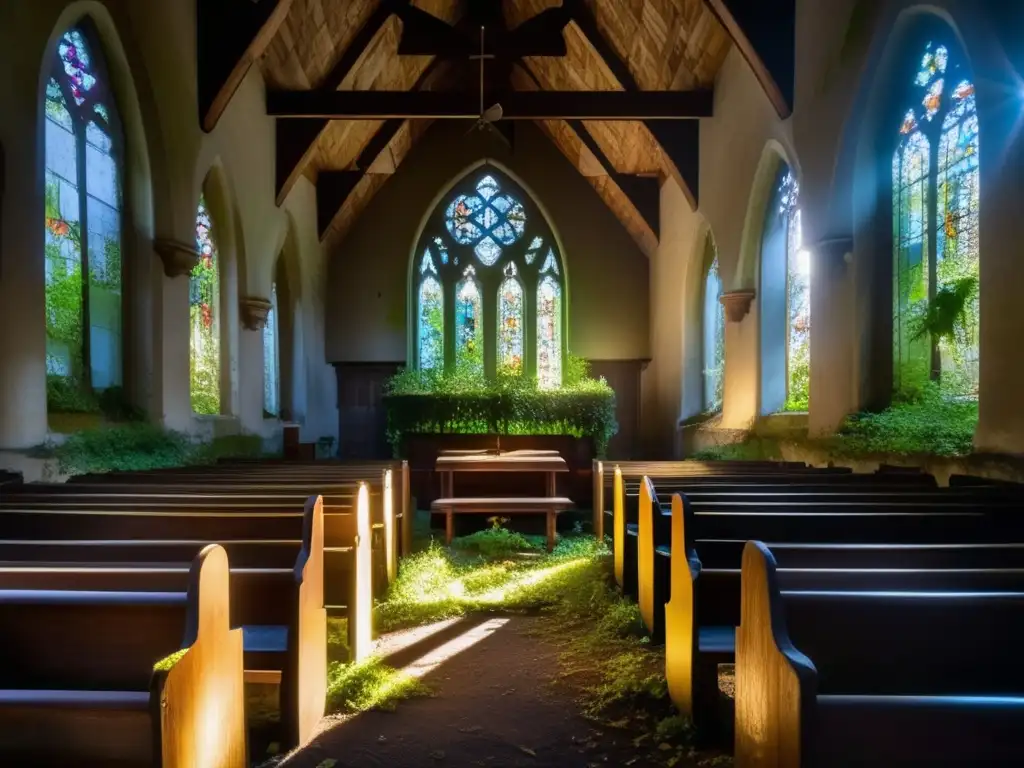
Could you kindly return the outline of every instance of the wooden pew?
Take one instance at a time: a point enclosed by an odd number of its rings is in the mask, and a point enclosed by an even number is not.
[[[85,568],[96,568],[96,564],[157,562],[175,558],[184,545],[173,538],[184,532],[202,538],[225,541],[230,550],[236,542],[248,552],[242,563],[256,569],[231,580],[236,607],[232,615],[233,624],[245,628],[246,671],[250,680],[281,681],[281,718],[285,743],[291,747],[309,740],[325,707],[327,660],[323,530],[324,518],[322,498],[308,498],[303,515],[290,512],[248,513],[243,510],[215,513],[186,510],[141,513],[127,508],[118,511],[26,510],[0,512],[5,530],[22,538],[0,541],[0,557],[8,568],[0,570],[0,585],[6,580],[76,578],[101,582],[119,577],[110,574],[28,575],[22,572],[10,575],[12,561],[80,563]],[[354,534],[349,626],[352,656],[361,659],[368,653],[371,634],[367,488],[360,488],[357,519],[363,522],[362,541]],[[173,576],[164,569],[152,575],[136,574],[126,578],[132,589],[156,589]],[[87,533],[105,536],[104,541],[84,540]],[[281,563],[282,551],[291,553],[291,562]],[[301,533],[296,541],[287,538]]]
[[[790,768],[818,766],[1019,765],[1024,759],[1024,744],[1019,725],[1024,714],[1024,669],[1018,647],[1024,639],[1024,592],[947,593],[782,591],[772,553],[760,542],[750,542],[744,550],[741,624],[737,632],[735,765]]]
[[[148,593],[0,590],[0,758],[7,765],[147,765],[165,768],[247,768],[241,631],[229,629],[229,576],[227,555],[222,548],[210,544],[195,558],[189,571],[186,591]]]

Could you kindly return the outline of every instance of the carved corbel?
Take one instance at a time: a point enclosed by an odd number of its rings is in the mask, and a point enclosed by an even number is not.
[[[720,300],[724,307],[726,316],[729,322],[737,323],[741,322],[748,313],[755,295],[755,290],[752,288],[745,288],[724,293],[720,296]]]
[[[165,274],[171,278],[190,275],[201,259],[194,243],[188,244],[170,239],[155,239],[153,245],[155,250],[163,262]]]
[[[243,325],[247,330],[261,330],[266,326],[269,313],[272,307],[271,302],[267,299],[256,297],[245,297],[240,300],[240,312]]]

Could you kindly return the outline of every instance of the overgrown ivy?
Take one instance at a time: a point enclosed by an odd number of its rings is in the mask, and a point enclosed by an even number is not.
[[[508,370],[500,370],[494,379],[487,379],[473,363],[456,365],[455,371],[403,370],[389,380],[384,400],[387,411],[387,435],[397,456],[404,435],[416,433],[439,434],[567,435],[592,438],[598,455],[604,455],[608,442],[618,429],[615,417],[615,393],[603,378],[595,379],[590,376],[588,362],[570,355],[565,362],[562,388],[552,390],[539,390],[536,379]]]

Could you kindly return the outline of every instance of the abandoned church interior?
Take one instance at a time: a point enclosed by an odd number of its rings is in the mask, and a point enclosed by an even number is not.
[[[0,764],[207,768],[482,765],[797,766],[1021,765],[1024,671],[1015,650],[1024,639],[1024,300],[1024,5],[1010,0],[208,0],[9,0],[0,4],[0,500]]]

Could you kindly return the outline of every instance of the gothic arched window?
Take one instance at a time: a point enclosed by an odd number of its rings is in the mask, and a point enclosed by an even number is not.
[[[198,414],[215,415],[220,413],[220,321],[219,266],[214,227],[205,199],[201,196],[196,219],[196,243],[200,258],[190,277],[190,370],[191,378],[190,397],[193,411]]]
[[[977,397],[979,369],[978,341],[979,211],[979,131],[973,83],[963,59],[948,47],[928,43],[913,81],[914,103],[902,116],[892,163],[894,272],[894,349],[896,388],[912,388],[925,379],[940,380],[948,393],[961,396]]]
[[[542,215],[514,183],[492,170],[463,181],[429,218],[419,245],[414,278],[416,360],[419,369],[461,369],[479,373],[514,371],[536,377],[541,388],[555,388],[561,386],[565,341],[564,270],[551,232]]]
[[[272,284],[270,300],[271,304],[263,331],[264,369],[264,414],[273,417],[280,416],[279,356],[278,327],[278,307],[277,286],[276,282]]]
[[[45,252],[47,345],[47,374],[65,378],[87,390],[100,390],[122,384],[122,210],[123,134],[101,53],[87,20],[65,32],[50,55],[50,71],[45,93]]]
[[[761,289],[759,299],[762,321],[762,410],[770,413],[778,410],[805,411],[809,405],[810,373],[810,255],[803,247],[801,213],[799,207],[799,184],[788,165],[783,163],[778,173],[773,194],[767,210],[761,250]]]
[[[722,285],[719,272],[718,257],[710,233],[706,239],[702,329],[703,383],[703,408],[706,413],[721,411],[724,395],[725,331],[724,306],[721,302]]]

